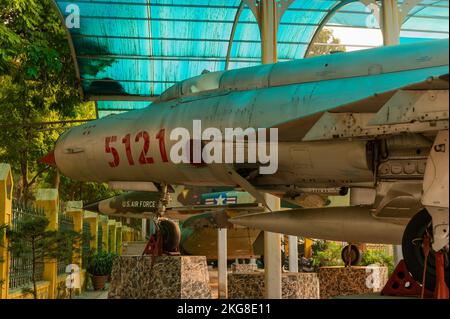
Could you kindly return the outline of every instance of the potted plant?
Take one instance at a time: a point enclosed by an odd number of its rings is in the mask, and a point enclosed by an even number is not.
[[[116,256],[117,255],[105,252],[99,252],[92,255],[90,259],[87,271],[92,277],[92,281],[94,290],[101,290],[105,288],[105,284],[112,271],[113,263]]]

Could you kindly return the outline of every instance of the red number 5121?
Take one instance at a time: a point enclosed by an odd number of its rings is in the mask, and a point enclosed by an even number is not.
[[[150,137],[147,131],[140,131],[135,137],[133,142],[137,145],[143,140],[141,151],[139,158],[139,164],[143,165],[150,164],[154,164],[154,159],[150,156],[148,154],[150,150]],[[112,161],[108,162],[109,166],[113,168],[120,166],[120,157],[119,153],[116,148],[110,144],[117,142],[117,136],[110,136],[105,138],[105,152],[112,155],[113,159]],[[159,149],[162,161],[165,163],[169,162],[166,149],[165,142],[165,129],[161,129],[156,136],[156,138],[159,142]],[[135,163],[132,155],[131,134],[127,134],[122,140],[129,165],[134,167]]]

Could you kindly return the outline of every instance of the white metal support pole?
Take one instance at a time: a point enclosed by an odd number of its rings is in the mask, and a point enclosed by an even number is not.
[[[402,17],[399,9],[397,0],[383,0],[382,2],[381,15],[382,29],[384,45],[387,46],[392,45],[396,45],[400,43],[400,32],[402,21]],[[393,245],[394,253],[394,261],[396,265],[399,263],[402,258],[402,249],[401,245]]]
[[[278,21],[277,6],[274,0],[263,0],[260,4],[260,26],[262,49],[262,64],[271,64],[277,62],[277,37]]]
[[[264,253],[265,275],[265,298],[270,299],[282,299],[281,274],[281,235],[270,232],[264,232]],[[278,21],[277,6],[274,0],[262,0],[260,3],[259,22],[260,26],[262,49],[262,64],[269,64],[277,62],[277,33]],[[280,210],[280,199],[267,193],[265,197],[266,202],[273,211]]]
[[[289,263],[289,271],[292,272],[298,272],[298,237],[296,236],[288,236],[288,243]]]
[[[147,231],[147,219],[143,218],[145,219],[142,219],[141,228],[142,240],[145,241],[146,241]]]
[[[277,32],[279,23],[284,13],[295,0],[286,0],[281,2],[274,0],[243,0],[250,8],[257,19],[261,35],[262,59],[262,64],[271,64],[277,62]],[[269,232],[264,232],[264,252],[265,274],[265,297],[269,299],[282,299],[281,276],[281,235]],[[280,210],[280,199],[270,194],[265,194],[265,200],[268,205],[273,211]]]
[[[264,232],[264,254],[265,276],[265,299],[282,299],[282,287],[281,280],[282,282],[281,259],[281,235],[276,233],[268,232]],[[273,211],[280,210],[280,199],[270,194],[265,194],[265,199],[268,205]]]
[[[394,260],[394,264],[396,265],[400,264],[399,263],[403,258],[402,250],[402,246],[400,245],[394,245],[393,248]]]
[[[228,299],[227,280],[227,229],[225,228],[223,229],[218,229],[218,293],[219,299]]]
[[[399,44],[400,40],[400,31],[402,19],[401,18],[400,9],[399,11],[397,0],[382,0],[381,17],[383,38],[385,46],[390,45],[395,45]]]

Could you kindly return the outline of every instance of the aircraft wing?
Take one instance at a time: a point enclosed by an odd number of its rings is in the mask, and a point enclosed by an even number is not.
[[[445,126],[444,120],[448,122],[448,101],[449,75],[448,66],[441,66],[432,68],[359,77],[339,80],[339,83],[317,83],[317,92],[301,102],[313,109],[324,108],[322,104],[326,104],[327,108],[323,111],[307,113],[294,120],[276,125],[279,130],[279,141],[310,141],[352,137],[356,138],[380,135],[380,131],[385,135],[401,132],[423,132],[430,128],[430,121],[438,120],[438,125]],[[403,118],[399,115],[404,112],[409,103],[420,105],[420,99],[425,99],[434,93],[439,97],[427,108],[412,108]],[[345,86],[350,86],[357,88],[355,94],[333,95],[332,92],[341,91],[348,91]],[[393,112],[399,116],[395,123],[381,115]],[[432,109],[434,113],[441,112],[437,117],[422,117]],[[339,127],[338,123],[352,123],[354,117],[355,123],[346,129]],[[342,90],[334,86],[344,86]],[[320,96],[316,102],[314,96]],[[416,119],[418,123],[410,123]],[[442,103],[445,99],[447,103]]]

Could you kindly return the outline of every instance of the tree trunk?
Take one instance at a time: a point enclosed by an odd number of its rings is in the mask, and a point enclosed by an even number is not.
[[[28,166],[27,162],[26,155],[24,154],[21,160],[21,166],[22,184],[22,188],[21,197],[23,202],[26,203],[28,199],[29,186],[28,183]]]
[[[25,145],[25,147],[23,150],[22,155],[20,159],[20,166],[22,178],[22,199],[24,203],[28,203],[27,202],[29,198],[29,193],[28,172],[28,150]],[[30,140],[30,133],[28,128],[26,131],[26,136],[27,140]]]
[[[55,173],[53,179],[53,187],[54,189],[58,189],[59,191],[60,179],[60,173],[58,169],[55,169]]]

